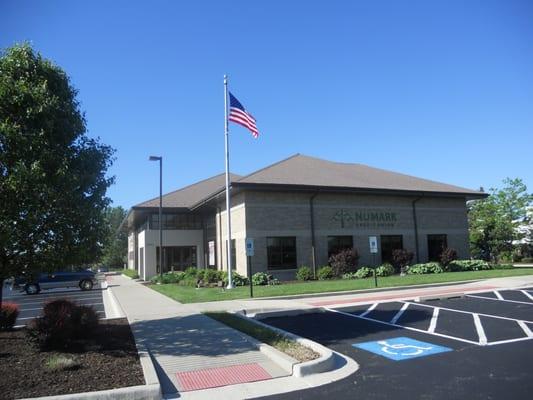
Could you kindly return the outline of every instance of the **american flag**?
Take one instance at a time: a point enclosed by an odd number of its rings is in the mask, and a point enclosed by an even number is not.
[[[254,138],[256,138],[260,135],[256,125],[256,121],[254,117],[249,113],[245,109],[243,105],[229,92],[230,102],[230,106],[229,121],[231,121],[241,125],[250,130]]]

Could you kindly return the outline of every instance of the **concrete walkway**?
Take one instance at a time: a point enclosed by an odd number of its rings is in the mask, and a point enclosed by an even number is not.
[[[153,356],[165,398],[177,397],[179,392],[209,387],[217,384],[221,386],[234,383],[231,377],[242,376],[245,382],[275,378],[290,375],[291,371],[286,371],[268,358],[238,332],[220,323],[202,315],[192,307],[186,307],[128,278],[121,276],[109,276],[109,285],[130,323],[139,350],[149,351]]]

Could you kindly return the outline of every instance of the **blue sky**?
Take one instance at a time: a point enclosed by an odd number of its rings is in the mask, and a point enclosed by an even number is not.
[[[245,174],[298,152],[336,161],[361,163],[475,189],[499,186],[505,177],[521,177],[533,191],[533,170],[531,163],[533,148],[533,2],[527,0],[365,1],[117,1],[44,1],[2,0],[0,4],[0,48],[27,40],[46,57],[55,61],[69,73],[87,117],[89,134],[116,148],[116,161],[110,172],[116,176],[116,184],[108,191],[115,204],[127,207],[158,195],[158,164],[147,161],[150,154],[164,156],[164,191],[169,191],[224,171],[223,102],[223,74],[230,74],[230,89],[257,119],[261,135],[257,141],[242,127],[231,125],[231,172]]]

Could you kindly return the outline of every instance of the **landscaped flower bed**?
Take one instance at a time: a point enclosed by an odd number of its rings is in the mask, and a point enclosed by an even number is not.
[[[92,336],[83,343],[77,350],[61,351],[40,351],[36,342],[30,339],[26,329],[0,332],[0,398],[9,399],[67,394],[110,389],[144,384],[144,379],[135,344],[127,319],[115,319],[117,320],[101,321]]]

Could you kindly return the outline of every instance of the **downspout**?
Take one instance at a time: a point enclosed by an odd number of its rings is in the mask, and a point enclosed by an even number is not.
[[[216,207],[218,218],[218,225],[219,229],[218,230],[218,244],[220,247],[220,259],[218,256],[218,252],[217,250],[215,256],[215,261],[217,269],[223,270],[222,263],[223,256],[222,251],[223,253],[222,234],[222,229],[221,212],[221,208],[222,207],[218,206]],[[219,266],[219,262],[220,264],[220,269]],[[218,246],[217,245],[217,249],[218,250]]]
[[[314,201],[315,197],[319,194],[316,192],[310,197],[309,201],[310,211],[310,218],[311,240],[311,250],[312,264],[313,276],[316,280],[316,258],[315,237],[314,214]]]
[[[416,208],[415,204],[420,200],[421,200],[423,196],[418,197],[412,201],[412,209],[414,226],[415,244],[416,256],[416,260],[417,264],[420,263],[419,250],[418,228],[417,223],[417,219]]]

